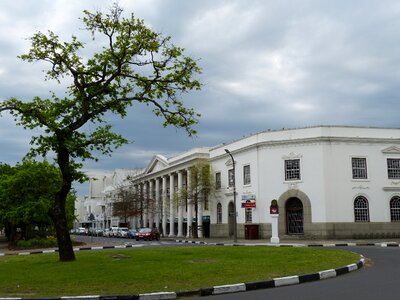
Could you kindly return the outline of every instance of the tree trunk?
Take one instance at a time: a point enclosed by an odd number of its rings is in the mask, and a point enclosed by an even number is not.
[[[52,210],[51,215],[55,227],[57,238],[58,247],[59,253],[59,261],[75,261],[75,255],[73,250],[72,241],[70,237],[69,231],[68,224],[65,211],[65,203],[66,199],[59,199],[63,197],[59,195],[56,196],[56,201],[55,205]]]
[[[58,136],[60,146],[57,157],[57,161],[62,174],[62,184],[61,188],[55,197],[54,205],[50,212],[56,231],[59,253],[59,257],[60,261],[74,261],[75,259],[72,243],[69,232],[65,206],[67,197],[71,189],[72,183],[72,179],[70,161],[70,155],[68,150],[65,146],[65,141],[62,135]]]

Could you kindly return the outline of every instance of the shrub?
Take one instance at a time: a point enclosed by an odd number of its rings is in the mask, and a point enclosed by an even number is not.
[[[57,240],[53,238],[48,238],[50,239],[36,239],[24,240],[20,240],[16,242],[16,247],[21,248],[40,248],[57,247]]]

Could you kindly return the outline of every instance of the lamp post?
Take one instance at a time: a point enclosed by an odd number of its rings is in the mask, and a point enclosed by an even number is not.
[[[237,222],[236,203],[236,189],[235,170],[235,162],[233,157],[231,153],[228,149],[224,149],[225,151],[231,158],[233,166],[233,194],[234,212],[234,233],[233,231],[234,237],[234,241],[236,244],[237,240]]]

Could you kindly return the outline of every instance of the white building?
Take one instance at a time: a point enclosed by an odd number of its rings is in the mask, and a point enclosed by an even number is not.
[[[271,238],[270,204],[273,199],[277,200],[279,209],[279,237],[290,236],[325,238],[400,237],[400,129],[335,126],[317,126],[305,128],[261,132],[226,144],[213,147],[194,149],[172,158],[166,158],[160,155],[154,156],[143,173],[134,176],[134,188],[153,200],[155,205],[144,213],[140,224],[136,220],[133,224],[159,227],[165,236],[191,236],[193,223],[189,221],[198,218],[199,236],[224,237],[232,236],[235,217],[233,185],[236,189],[237,232],[239,238]],[[215,181],[216,192],[205,202],[200,204],[196,215],[191,199],[181,199],[180,192],[188,186],[190,167],[204,159],[210,163]],[[234,157],[235,165],[234,177],[232,160],[226,150]]]
[[[82,199],[78,200],[75,206],[78,221],[75,227],[84,227],[98,229],[108,228],[112,226],[119,226],[121,221],[119,217],[113,216],[112,205],[116,198],[115,196],[116,190],[122,186],[127,184],[126,180],[128,176],[134,176],[143,170],[117,169],[112,172],[101,172],[86,174],[89,178],[89,193]]]
[[[287,235],[328,238],[383,237],[400,236],[400,129],[366,128],[335,126],[319,126],[309,128],[262,132],[227,144],[214,147],[210,151],[210,162],[215,172],[217,180],[221,180],[220,198],[213,202],[211,217],[211,236],[226,236],[233,233],[232,218],[229,213],[233,211],[233,201],[232,182],[228,183],[228,175],[232,167],[231,161],[224,149],[231,151],[236,163],[237,217],[239,238],[245,236],[245,224],[255,224],[259,237],[266,238],[271,236],[271,219],[269,207],[273,198],[279,202],[279,233],[281,237]]]
[[[164,236],[190,237],[197,228],[193,228],[194,222],[194,218],[197,218],[199,228],[197,233],[199,237],[210,235],[210,213],[208,202],[202,203],[197,201],[198,207],[196,216],[196,204],[186,197],[183,199],[181,191],[185,189],[189,184],[191,167],[202,161],[207,161],[209,157],[209,148],[196,148],[189,151],[171,158],[166,158],[161,155],[154,156],[143,173],[140,174],[134,178],[134,188],[152,202],[151,209],[146,209],[141,221],[137,226],[151,227],[155,226],[158,227]]]

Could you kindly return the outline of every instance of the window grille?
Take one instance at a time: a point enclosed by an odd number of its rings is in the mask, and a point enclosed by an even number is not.
[[[400,179],[400,159],[387,159],[388,177],[390,179]]]
[[[300,180],[300,159],[293,159],[291,160],[285,160],[285,179],[286,181],[293,180]]]
[[[221,173],[219,172],[218,171],[215,175],[215,181],[216,189],[220,189],[221,187]]]
[[[223,204],[219,203],[217,205],[217,224],[221,224],[222,222],[222,205]]]
[[[250,165],[245,165],[243,168],[243,184],[245,185],[249,185],[251,183],[250,170]]]
[[[245,211],[245,223],[252,223],[252,209],[250,208],[246,208]]]
[[[369,210],[368,201],[365,197],[361,196],[360,196],[356,198],[354,202],[354,210],[355,222],[369,222]]]
[[[367,165],[366,158],[352,158],[352,169],[353,179],[367,179]]]
[[[400,197],[398,196],[394,196],[390,201],[390,207],[391,221],[394,222],[399,222],[400,220]]]
[[[229,169],[231,170],[228,170],[228,185],[229,187],[233,187],[234,185],[234,179],[235,181],[233,169]]]

